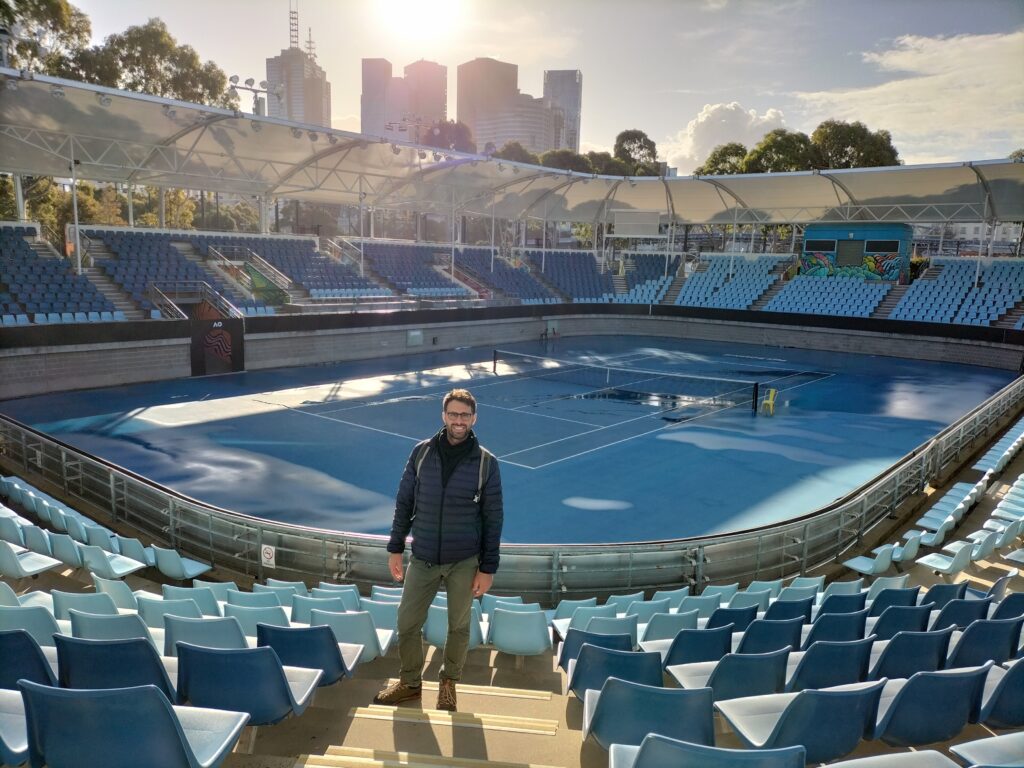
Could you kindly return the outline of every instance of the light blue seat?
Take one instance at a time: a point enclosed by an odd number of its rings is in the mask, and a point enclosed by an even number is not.
[[[394,631],[376,628],[369,613],[364,611],[340,613],[330,612],[313,609],[311,613],[311,626],[325,625],[330,627],[334,633],[337,642],[364,646],[359,661],[365,663],[387,654],[395,635]]]
[[[806,749],[806,760],[813,764],[831,761],[852,752],[863,738],[873,728],[885,680],[871,683],[856,683],[826,690],[804,690],[797,693],[783,693],[716,702],[716,707],[745,745],[754,749],[802,746]]]
[[[257,626],[257,646],[272,647],[283,665],[321,670],[323,674],[318,684],[319,688],[331,685],[345,677],[351,677],[362,652],[360,645],[341,644],[336,641],[333,631],[328,626],[286,627],[261,624]]]
[[[903,575],[890,577],[880,576],[875,579],[867,589],[867,602],[870,604],[877,598],[882,591],[893,589],[906,589],[909,578],[909,574],[901,574]]]
[[[748,696],[754,696],[781,692],[785,684],[789,648],[776,651],[762,654],[727,654],[715,662],[703,662],[667,666],[665,670],[678,681],[681,687],[690,689],[704,687],[713,688],[715,701]]]
[[[739,590],[739,583],[724,585],[709,585],[704,588],[699,596],[704,597],[717,596],[721,605],[726,605]]]
[[[905,631],[898,632],[890,641],[878,643],[872,651],[872,667],[868,674],[868,679],[874,680],[883,678],[896,679],[909,678],[918,672],[939,670],[944,666],[953,632],[953,627],[944,630],[931,632]]]
[[[584,628],[586,632],[601,634],[630,634],[634,649],[638,642],[638,617],[634,614],[624,616],[596,616],[591,618]]]
[[[628,651],[632,649],[632,640],[628,634],[616,635],[605,635],[587,632],[577,628],[568,629],[565,640],[558,645],[555,662],[557,666],[567,671],[570,661],[577,658],[581,647],[587,643],[601,647],[610,648],[623,651]]]
[[[721,606],[721,596],[716,593],[693,596],[687,596],[682,598],[677,607],[677,612],[682,613],[697,609],[699,619],[708,619],[714,611]]]
[[[1017,656],[1024,617],[1006,619],[979,619],[968,625],[956,642],[944,664],[946,668],[977,666],[991,659],[996,665],[1001,664]]]
[[[917,559],[916,563],[938,574],[945,576],[956,576],[970,566],[972,551],[972,546],[964,546],[951,555],[940,552],[929,554]]]
[[[361,598],[356,588],[351,585],[344,585],[346,589],[330,589],[319,587],[314,587],[311,591],[311,597],[320,599],[329,598],[341,598],[345,605],[345,610],[355,611],[362,610],[361,605],[363,598]],[[387,602],[396,606],[396,611],[401,599],[395,599],[385,596],[384,600],[374,601],[377,602]]]
[[[614,744],[639,745],[649,732],[693,743],[710,745],[714,743],[713,705],[711,689],[684,690],[645,685],[612,677],[607,679],[600,690],[589,689],[585,691],[583,722],[583,737],[585,741],[591,734],[600,746],[607,750]]]
[[[56,685],[56,679],[48,662],[39,644],[26,630],[20,629],[0,630],[0,690],[17,690],[17,680],[26,679],[46,685]]]
[[[119,611],[110,595],[103,593],[75,593],[58,590],[51,590],[51,595],[53,599],[54,617],[59,620],[66,620],[70,619],[68,611],[72,608],[86,613],[109,615],[118,615]]]
[[[584,630],[592,618],[600,616],[607,617],[613,617],[617,615],[616,606],[605,604],[606,605],[582,606],[576,608],[569,619],[552,619],[551,624],[558,636],[564,639],[568,630],[575,628]]]
[[[25,541],[25,547],[32,551],[45,556],[52,557],[52,550],[49,537],[49,533],[45,530],[33,525],[34,526],[24,526],[22,531]]]
[[[371,598],[379,600],[383,597],[401,598],[404,587],[390,587],[382,585],[371,585]],[[321,583],[320,587],[325,587],[325,583]],[[347,586],[345,585],[335,585],[338,586]]]
[[[520,657],[537,655],[549,651],[552,643],[551,632],[545,615],[541,611],[529,612],[507,611],[499,602],[490,618],[489,633],[489,642],[499,651]]]
[[[193,618],[202,618],[203,614],[194,600],[190,599],[168,599],[137,597],[139,615],[148,626],[154,628],[165,628],[165,616],[170,615]]]
[[[310,624],[310,612],[314,609],[335,612],[346,612],[345,600],[340,596],[332,598],[314,598],[292,593],[291,600],[291,622]]]
[[[134,765],[143,754],[148,768],[217,768],[234,747],[249,717],[242,713],[185,707],[174,707],[155,686],[99,690],[64,690],[25,682],[20,685],[24,696],[32,763],[57,768],[108,768],[113,765]]]
[[[110,553],[116,553],[113,537],[110,531],[98,525],[87,525],[85,529],[87,537],[87,542],[89,545],[96,546]]]
[[[230,590],[238,591],[238,588],[234,581],[224,582],[213,582],[196,579],[192,579],[192,587],[200,587],[209,589],[214,595],[217,601],[222,602],[227,602],[227,592]]]
[[[84,566],[92,573],[106,579],[120,579],[130,574],[147,567],[145,563],[136,561],[124,556],[106,551],[97,546],[87,545],[81,545],[80,549]]]
[[[291,598],[297,593],[294,587],[290,586],[277,586],[254,583],[251,594],[259,595],[268,594],[273,594],[277,596],[278,604],[284,607],[289,607],[291,604]],[[310,596],[304,590],[301,594],[304,596]]]
[[[61,629],[51,611],[41,605],[31,606],[0,606],[0,632],[10,630],[22,629],[29,633],[40,646],[54,646],[53,635],[60,634]]]
[[[1007,667],[994,666],[988,671],[979,720],[991,728],[1021,728],[1024,724],[1024,662],[1019,659],[1008,663]]]
[[[986,676],[992,663],[988,662],[980,667],[917,673],[907,680],[888,680],[883,691],[883,703],[873,736],[892,746],[907,747],[946,741],[954,737],[970,722],[976,722],[980,716],[981,701]]]
[[[281,605],[267,606],[244,606],[228,603],[223,606],[224,617],[235,617],[239,622],[246,636],[254,638],[257,634],[257,624],[262,623],[280,626],[291,626],[285,610]]]
[[[275,579],[269,577],[265,579],[266,586],[276,588],[290,587],[296,594],[303,596],[310,596],[309,590],[304,582],[300,581],[290,581]]]
[[[892,560],[893,566],[897,571],[901,571],[901,564],[908,562],[913,562],[916,557],[922,542],[922,531],[912,531],[908,533],[905,541],[895,544],[892,554]]]
[[[481,610],[484,615],[489,616],[494,609],[496,602],[524,604],[523,596],[507,595],[498,595],[488,592],[481,596]]]
[[[743,633],[736,648],[736,653],[765,653],[789,647],[792,651],[800,648],[803,623],[802,616],[784,620],[770,620],[764,619],[754,620]]]
[[[69,613],[73,638],[93,640],[142,639],[153,643],[154,639],[144,621],[136,613],[129,613],[114,615],[92,614],[71,609]]]
[[[767,610],[772,596],[772,592],[769,588],[755,591],[741,591],[736,593],[730,600],[728,604],[728,608],[733,609],[738,609],[750,607],[755,607],[757,612],[763,612]]]
[[[672,640],[683,629],[697,629],[699,611],[692,610],[680,613],[661,613],[653,615],[645,627],[639,641],[641,645],[646,641],[665,640]]]
[[[190,599],[194,601],[203,616],[218,617],[222,615],[218,602],[212,590],[207,587],[182,587],[167,584],[161,585],[163,600],[175,600]]]
[[[687,586],[672,590],[656,590],[652,597],[652,600],[657,600],[669,598],[671,607],[678,609],[682,598],[690,596],[690,588]]]
[[[635,601],[628,606],[625,611],[625,615],[635,615],[639,624],[647,624],[653,616],[657,614],[669,614],[671,606],[671,601],[668,597],[657,600],[643,601]]]
[[[179,671],[179,693],[182,700],[195,706],[246,712],[250,715],[249,725],[255,726],[276,723],[292,714],[301,715],[311,701],[323,671],[290,667],[287,673],[274,650],[268,646],[235,650],[206,648],[183,643],[178,643]]]
[[[736,750],[696,744],[665,737],[653,733],[646,736],[639,747],[629,745],[613,744],[609,751],[608,768],[804,768],[806,752],[802,746],[773,750]]]
[[[751,581],[743,591],[748,592],[760,592],[768,589],[771,598],[778,598],[783,586],[784,579],[776,579],[774,580],[757,580]]]
[[[615,594],[608,596],[604,603],[607,605],[614,605],[616,608],[616,613],[624,613],[631,603],[644,600],[644,593],[641,591],[627,594]]]
[[[562,619],[571,618],[573,612],[577,607],[592,606],[597,606],[597,597],[574,600],[560,600],[554,609],[545,611],[546,618],[550,621],[556,619]]]
[[[844,566],[867,576],[884,574],[892,565],[893,550],[895,545],[890,544],[880,547],[875,556],[861,555],[843,562]]]
[[[127,583],[119,579],[107,579],[92,573],[92,579],[96,593],[104,593],[109,595],[117,608],[136,611],[138,607],[137,596]]]
[[[139,539],[115,534],[114,538],[117,543],[120,554],[140,562],[144,562],[151,567],[156,565],[156,555],[152,548],[144,546]]]
[[[164,618],[164,655],[168,657],[177,657],[177,642],[185,642],[196,646],[226,649],[242,649],[250,646],[238,620],[233,617],[212,617],[194,618],[167,614]]]
[[[572,691],[582,702],[585,698],[585,691],[589,689],[600,690],[608,678],[613,677],[642,684],[660,687],[663,683],[661,659],[658,653],[623,651],[583,644],[577,657],[568,663],[565,693]]]
[[[250,607],[282,607],[280,596],[276,591],[264,592],[250,592],[230,590],[227,593],[227,604],[230,605]],[[289,603],[292,594],[289,590]]]
[[[0,541],[0,574],[16,581],[34,576],[44,572],[61,566],[61,562],[57,559],[26,550],[19,552],[7,541]]]
[[[789,665],[791,671],[785,687],[785,692],[798,692],[805,689],[818,689],[861,682],[867,679],[873,642],[871,637],[859,640],[845,641],[815,641],[804,652],[791,655]]]
[[[71,514],[65,513],[64,518],[68,534],[76,541],[80,544],[88,544],[87,524],[76,514]]]
[[[175,549],[168,549],[153,545],[151,549],[155,552],[156,566],[163,574],[169,578],[180,581],[190,580],[210,570],[211,566],[204,563],[183,557]]]
[[[439,648],[443,647],[447,641],[448,629],[448,622],[447,603],[442,605],[436,604],[428,606],[428,614],[423,627],[423,637],[426,642]],[[484,635],[481,626],[481,620],[482,616],[478,605],[474,600],[471,605],[469,648],[475,648],[489,641]],[[493,623],[488,626],[488,631],[492,631]],[[526,611],[530,613],[537,613],[540,611]],[[382,628],[374,622],[375,627]]]
[[[23,530],[23,521],[16,516],[0,516],[0,540],[21,547],[25,546]]]
[[[862,593],[863,583],[863,578],[859,578],[854,580],[829,582],[819,596],[819,604],[822,604],[830,595],[848,595]]]
[[[983,766],[990,768],[1019,768],[1024,765],[1024,732],[1004,734],[949,746],[949,750],[970,765]]]
[[[823,591],[825,587],[825,576],[808,577],[806,576],[799,576],[793,578],[787,586],[797,588],[813,587],[818,594]]]
[[[93,689],[120,688],[142,685],[154,685],[172,702],[177,702],[177,695],[157,652],[150,640],[141,638],[119,639],[85,639],[60,635],[55,638],[58,664],[58,682],[61,687]]]

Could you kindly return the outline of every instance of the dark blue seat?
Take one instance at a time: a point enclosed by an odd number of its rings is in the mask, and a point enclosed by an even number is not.
[[[588,632],[582,629],[571,628],[567,631],[565,639],[559,646],[557,660],[557,666],[567,671],[569,666],[569,662],[576,659],[583,645],[588,644],[611,649],[625,651],[632,651],[632,639],[629,634],[614,635]]]
[[[880,616],[890,606],[912,606],[917,605],[920,587],[908,587],[906,588],[886,588],[881,590],[872,602],[869,611],[869,617]]]
[[[566,692],[572,691],[581,701],[585,698],[585,690],[600,690],[608,678],[613,677],[653,686],[663,686],[663,677],[660,653],[621,651],[584,644],[575,660],[570,664],[567,676]]]
[[[799,649],[801,642],[801,636],[803,624],[803,616],[778,621],[765,619],[752,621],[743,634],[736,650],[737,653],[765,653],[788,647],[792,650]]]
[[[648,734],[639,747],[628,745],[613,745],[609,752],[608,768],[805,768],[806,750],[801,746],[776,749],[752,750],[736,750],[690,743],[654,734]]]
[[[870,637],[859,640],[838,642],[824,641],[814,642],[804,653],[786,685],[786,691],[795,692],[807,689],[817,689],[859,682],[866,679],[869,669],[871,648],[874,641]]]
[[[591,689],[586,691],[584,703],[583,730],[584,741],[590,734],[606,750],[613,744],[639,745],[648,733],[655,733],[693,743],[712,745],[714,741],[713,704],[712,691],[707,688],[688,690],[645,685],[612,677],[606,680],[600,691]]]
[[[353,651],[346,660],[331,628],[325,625],[305,627],[282,627],[264,624],[257,624],[257,646],[269,646],[275,651],[283,665],[323,670],[323,674],[318,685],[322,687],[333,684],[342,678],[351,676],[354,667],[358,662],[362,647],[354,645],[349,646]]]
[[[172,702],[177,702],[177,695],[157,652],[150,641],[138,638],[110,640],[93,640],[59,635],[54,638],[57,652],[58,666],[58,682],[61,687],[88,689],[124,688],[145,685],[154,685]]]
[[[948,668],[976,666],[990,660],[997,664],[1001,664],[1017,656],[1024,617],[1008,619],[980,619],[971,623],[960,637],[944,665]]]
[[[25,679],[45,685],[56,685],[56,680],[43,652],[38,644],[28,632],[22,629],[0,631],[0,689],[17,690],[17,680]]]
[[[992,598],[983,599],[952,599],[941,609],[929,628],[933,630],[940,630],[950,626],[963,630],[975,620],[987,618]]]
[[[931,610],[931,604],[917,606],[891,606],[884,611],[873,624],[868,631],[879,640],[888,640],[901,631],[921,632],[926,630]]]
[[[714,610],[703,628],[711,629],[731,624],[734,632],[743,632],[756,617],[758,606],[753,605],[737,608],[721,607]]]
[[[708,629],[685,629],[680,631],[670,645],[664,660],[663,666],[713,661],[717,661],[731,651],[732,645],[731,641],[733,627],[732,624]]]

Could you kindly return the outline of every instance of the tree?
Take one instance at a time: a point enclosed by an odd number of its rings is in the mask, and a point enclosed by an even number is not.
[[[12,3],[8,0],[0,0],[0,25],[12,29],[20,28],[21,33],[11,52],[11,66],[15,68],[29,68],[53,75],[61,75],[68,60],[88,44],[91,34],[91,27],[88,17],[65,0],[16,0]]]
[[[213,61],[202,62],[192,46],[178,44],[162,20],[153,17],[145,25],[128,27],[123,33],[108,36],[102,45],[80,50],[68,59],[63,75],[86,82],[164,97],[234,109],[239,101],[227,91],[227,76]]]
[[[559,149],[546,151],[540,158],[540,164],[545,167],[577,171],[583,173],[594,173],[593,168],[589,160],[584,156],[567,149]]]
[[[463,122],[449,121],[438,121],[421,141],[424,145],[448,150],[453,149],[461,152],[476,153],[476,147],[470,129]]]
[[[1020,148],[1008,154],[1009,159],[1018,162],[1024,162],[1024,148]]]
[[[848,123],[835,120],[826,120],[815,129],[810,138],[817,150],[821,167],[830,169],[890,166],[899,165],[899,155],[892,143],[890,131],[882,130],[872,132],[861,122]]]
[[[649,138],[645,132],[637,129],[629,129],[621,132],[617,135],[613,149],[614,157],[626,163],[631,167],[630,175],[659,175],[660,170],[657,162],[657,148],[655,142]]]
[[[801,132],[790,131],[784,128],[777,128],[766,134],[759,143],[748,152],[743,160],[742,166],[745,173],[781,172],[807,170],[817,166],[817,156],[816,149],[807,135]]]
[[[599,152],[591,151],[586,153],[586,157],[590,162],[594,172],[603,175],[626,176],[630,175],[631,171],[631,167],[629,163],[614,157],[608,152]]]
[[[519,141],[511,141],[506,143],[503,147],[492,155],[494,158],[535,165],[540,165],[540,160],[538,156],[524,148]]]
[[[695,169],[695,173],[701,175],[729,175],[743,173],[743,161],[747,154],[747,148],[740,142],[730,142],[715,147],[701,166]]]

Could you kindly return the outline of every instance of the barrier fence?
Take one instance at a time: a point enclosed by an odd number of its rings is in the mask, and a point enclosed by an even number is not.
[[[528,600],[552,604],[563,598],[692,585],[696,592],[707,584],[794,576],[833,560],[856,545],[871,527],[891,517],[902,502],[961,467],[980,446],[977,438],[989,438],[1024,407],[1024,377],[1020,377],[875,478],[829,506],[788,521],[732,534],[654,542],[574,545],[503,545],[495,591],[523,594]],[[35,484],[45,480],[67,503],[86,502],[101,524],[167,545],[236,575],[262,580],[268,576],[291,580],[353,582],[364,586],[392,581],[387,569],[386,537],[330,531],[257,519],[196,501],[67,445],[0,414],[0,467]],[[266,565],[264,549],[272,546],[274,566]]]

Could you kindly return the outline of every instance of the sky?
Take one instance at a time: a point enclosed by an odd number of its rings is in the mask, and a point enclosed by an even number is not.
[[[583,79],[581,151],[610,151],[620,130],[643,129],[657,144],[660,158],[687,175],[719,144],[735,140],[751,148],[766,132],[779,127],[810,133],[823,119],[859,120],[873,130],[889,129],[902,161],[909,164],[1001,158],[1024,145],[1024,0],[290,0],[298,6],[301,41],[311,34],[332,89],[332,122],[335,129],[358,132],[362,58],[388,58],[399,76],[405,65],[422,58],[448,66],[449,119],[455,118],[457,65],[484,55],[518,65],[521,92],[542,96],[544,69],[581,69]],[[160,16],[178,41],[194,47],[203,60],[213,60],[226,74],[265,79],[265,60],[289,45],[289,0],[71,0],[91,18],[94,41]]]

